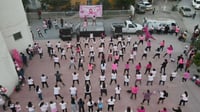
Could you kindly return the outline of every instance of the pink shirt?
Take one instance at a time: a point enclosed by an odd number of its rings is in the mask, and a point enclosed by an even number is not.
[[[138,108],[137,111],[138,112],[145,112],[145,109],[143,109],[143,110]]]
[[[161,41],[160,44],[160,46],[164,46],[165,42]]]
[[[125,69],[129,69],[130,67],[129,63],[128,65],[127,63],[125,66]]]
[[[189,79],[190,77],[190,73],[189,72],[185,72],[183,75],[183,76],[185,79]]]
[[[138,64],[137,66],[136,64],[136,70],[140,70],[141,68],[142,67]]]
[[[148,41],[147,44],[147,46],[151,46],[151,42]]]
[[[180,64],[184,64],[184,60],[182,58],[177,62]]]
[[[131,89],[132,93],[137,94],[138,90],[138,87],[132,87]]]
[[[93,65],[92,64],[88,64],[88,70],[92,70],[93,69]]]
[[[151,68],[153,66],[151,64],[147,64],[146,68]]]
[[[117,70],[118,66],[117,68],[117,64],[112,64],[112,70]]]

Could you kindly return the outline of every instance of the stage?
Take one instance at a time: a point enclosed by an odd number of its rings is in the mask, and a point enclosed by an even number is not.
[[[96,26],[94,23],[92,26],[92,22],[88,22],[88,24],[87,28],[84,29],[83,24],[84,23],[81,23],[80,28],[80,36],[85,37],[89,37],[91,32],[92,34],[93,32],[94,37],[100,37],[102,33],[105,33],[104,25],[103,22],[96,22]]]

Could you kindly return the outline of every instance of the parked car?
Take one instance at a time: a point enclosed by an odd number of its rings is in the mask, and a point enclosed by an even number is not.
[[[136,4],[135,7],[135,12],[138,14],[144,14],[146,9],[146,7],[144,5],[140,4]]]
[[[153,30],[151,29],[155,30],[151,32],[156,32],[163,28],[167,26],[169,27],[169,32],[167,33],[170,33],[173,29],[173,27],[177,25],[175,20],[167,18],[158,18],[154,19],[146,18],[143,24],[145,27],[147,25],[149,30]]]
[[[192,6],[196,9],[200,9],[200,0],[192,0]]]
[[[71,27],[67,27],[59,29],[59,37],[64,41],[71,41],[72,39],[73,28]]]
[[[72,16],[76,14],[76,11],[66,11],[65,15],[66,13],[66,16]]]
[[[143,2],[139,2],[138,4],[143,6],[144,8],[145,6],[145,10],[152,10],[153,8],[151,3],[147,1],[141,1]]]
[[[179,12],[185,17],[192,17],[194,13],[194,10],[193,12],[191,8],[186,6],[182,6],[181,8],[180,6]]]
[[[121,28],[123,34],[124,33],[140,33],[142,31],[143,27],[143,26],[137,23],[135,23],[129,20],[125,20],[124,22],[120,23],[113,23],[111,24],[111,28],[113,32],[117,32],[115,31],[117,27],[118,29],[119,27],[119,31],[121,26],[122,30]]]

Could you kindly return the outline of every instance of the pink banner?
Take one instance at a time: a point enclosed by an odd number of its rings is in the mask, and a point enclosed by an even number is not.
[[[102,17],[102,5],[80,5],[80,7],[79,14],[80,18],[89,17],[93,17],[94,16],[98,17]]]

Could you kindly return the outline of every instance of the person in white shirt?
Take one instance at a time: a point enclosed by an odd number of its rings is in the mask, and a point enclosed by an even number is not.
[[[58,65],[60,69],[60,65],[59,58],[56,54],[53,59],[54,61],[54,68],[55,68],[57,64],[58,64]]]
[[[57,106],[56,102],[50,101],[50,106],[49,104],[51,112],[58,112]]]
[[[77,96],[77,88],[73,85],[69,88],[71,96]]]
[[[103,97],[103,94],[104,92],[107,97],[107,86],[104,81],[100,86],[101,97],[102,95]]]
[[[90,61],[91,63],[93,61],[94,63],[95,59],[95,53],[96,52],[92,51],[89,53]]]
[[[106,67],[107,64],[105,63],[101,63],[100,67],[101,69],[101,73],[105,73]]]
[[[129,61],[133,62],[132,63],[133,65],[134,61],[134,56],[132,51],[130,54]]]
[[[56,44],[56,45],[58,52],[61,51],[61,44],[59,40]]]
[[[49,55],[50,56],[51,56],[51,52],[50,54],[52,47],[52,43],[49,41],[48,40],[46,44],[47,48],[47,51]]]
[[[148,75],[147,84],[146,83],[147,87],[149,84],[149,82],[152,86],[153,84],[154,77],[152,73],[151,73]]]
[[[40,57],[40,60],[42,58],[43,54],[43,49],[40,47],[38,47],[38,53]]]
[[[136,77],[135,84],[136,86],[138,81],[139,82],[141,86],[142,80],[142,73],[141,75],[140,70],[137,74],[136,72]]]
[[[131,39],[130,35],[128,35],[127,40],[126,46],[128,46],[129,45],[130,47]]]
[[[59,104],[61,108],[62,112],[67,112],[67,103],[62,100]]]
[[[60,87],[57,85],[55,85],[53,89],[54,90],[54,94],[56,101],[58,96],[62,99],[64,98],[60,95]]]
[[[184,107],[186,102],[187,103],[188,102],[188,98],[189,96],[187,91],[186,91],[181,95],[181,99],[179,103],[179,106],[183,105]]]
[[[99,81],[100,81],[99,85],[101,85],[104,81],[105,83],[106,77],[104,73],[103,72],[100,76]]]
[[[110,86],[114,80],[116,85],[117,83],[117,73],[114,71],[112,71],[111,75]]]
[[[122,37],[120,36],[119,35],[117,40],[118,40],[117,46],[120,44],[122,47]]]
[[[72,52],[72,47],[71,42],[68,41],[66,44],[67,52],[69,48],[70,49],[71,49]]]
[[[75,61],[74,57],[71,57],[70,59],[70,63],[69,68],[70,70],[72,65],[73,66],[75,70],[76,68]]]
[[[115,44],[114,43],[113,50],[113,55],[114,55],[118,53],[118,46]]]
[[[32,103],[32,102],[29,101],[26,107],[28,110],[28,112],[35,112],[35,107]],[[14,105],[13,104],[13,106],[14,106]]]
[[[111,110],[109,109],[111,108],[113,112],[114,112],[114,108],[115,100],[112,95],[107,101],[108,105],[108,107],[107,111]]]
[[[173,81],[174,77],[175,79],[177,75],[177,71],[176,70],[172,72],[170,77],[170,81]]]
[[[157,72],[155,68],[154,68],[149,72],[152,73],[155,78],[157,73]]]
[[[31,89],[32,86],[35,88],[34,80],[30,77],[28,77],[27,81],[29,88],[30,91]]]
[[[38,105],[40,108],[41,112],[47,112],[49,107],[49,104],[47,102],[43,102],[43,101],[38,104]]]
[[[159,92],[160,94],[157,104],[159,104],[161,102],[163,104],[166,97],[168,97],[168,94],[166,90],[163,90]]]
[[[41,80],[42,85],[43,89],[45,84],[47,88],[49,87],[47,81],[48,77],[46,75],[42,74],[40,78]]]
[[[79,83],[79,76],[78,78],[79,74],[75,72],[73,74],[72,72],[73,85],[74,85],[76,81],[78,85]]]
[[[128,73],[124,76],[124,86],[129,86],[130,76]]]
[[[99,50],[98,54],[98,58],[99,58],[101,57],[99,56],[104,54],[104,47],[103,46],[99,46],[98,50]]]
[[[166,73],[163,73],[161,76],[161,78],[159,82],[159,85],[163,84],[162,85],[164,86],[167,79],[167,77]]]
[[[115,88],[115,100],[117,97],[118,96],[119,101],[120,99],[121,88],[120,85],[116,85],[118,86]]]
[[[85,77],[85,85],[87,83],[91,85],[90,76],[89,72],[87,71],[84,77]]]
[[[40,88],[38,84],[36,87],[36,91],[38,95],[38,98],[41,100],[43,100],[42,90]]]
[[[103,46],[105,49],[105,39],[102,37],[101,36],[100,42],[100,46]]]
[[[61,61],[64,56],[65,60],[67,59],[66,54],[66,50],[63,48],[61,48]]]
[[[94,101],[90,98],[88,102],[87,103],[88,108],[88,112],[93,112]]]

